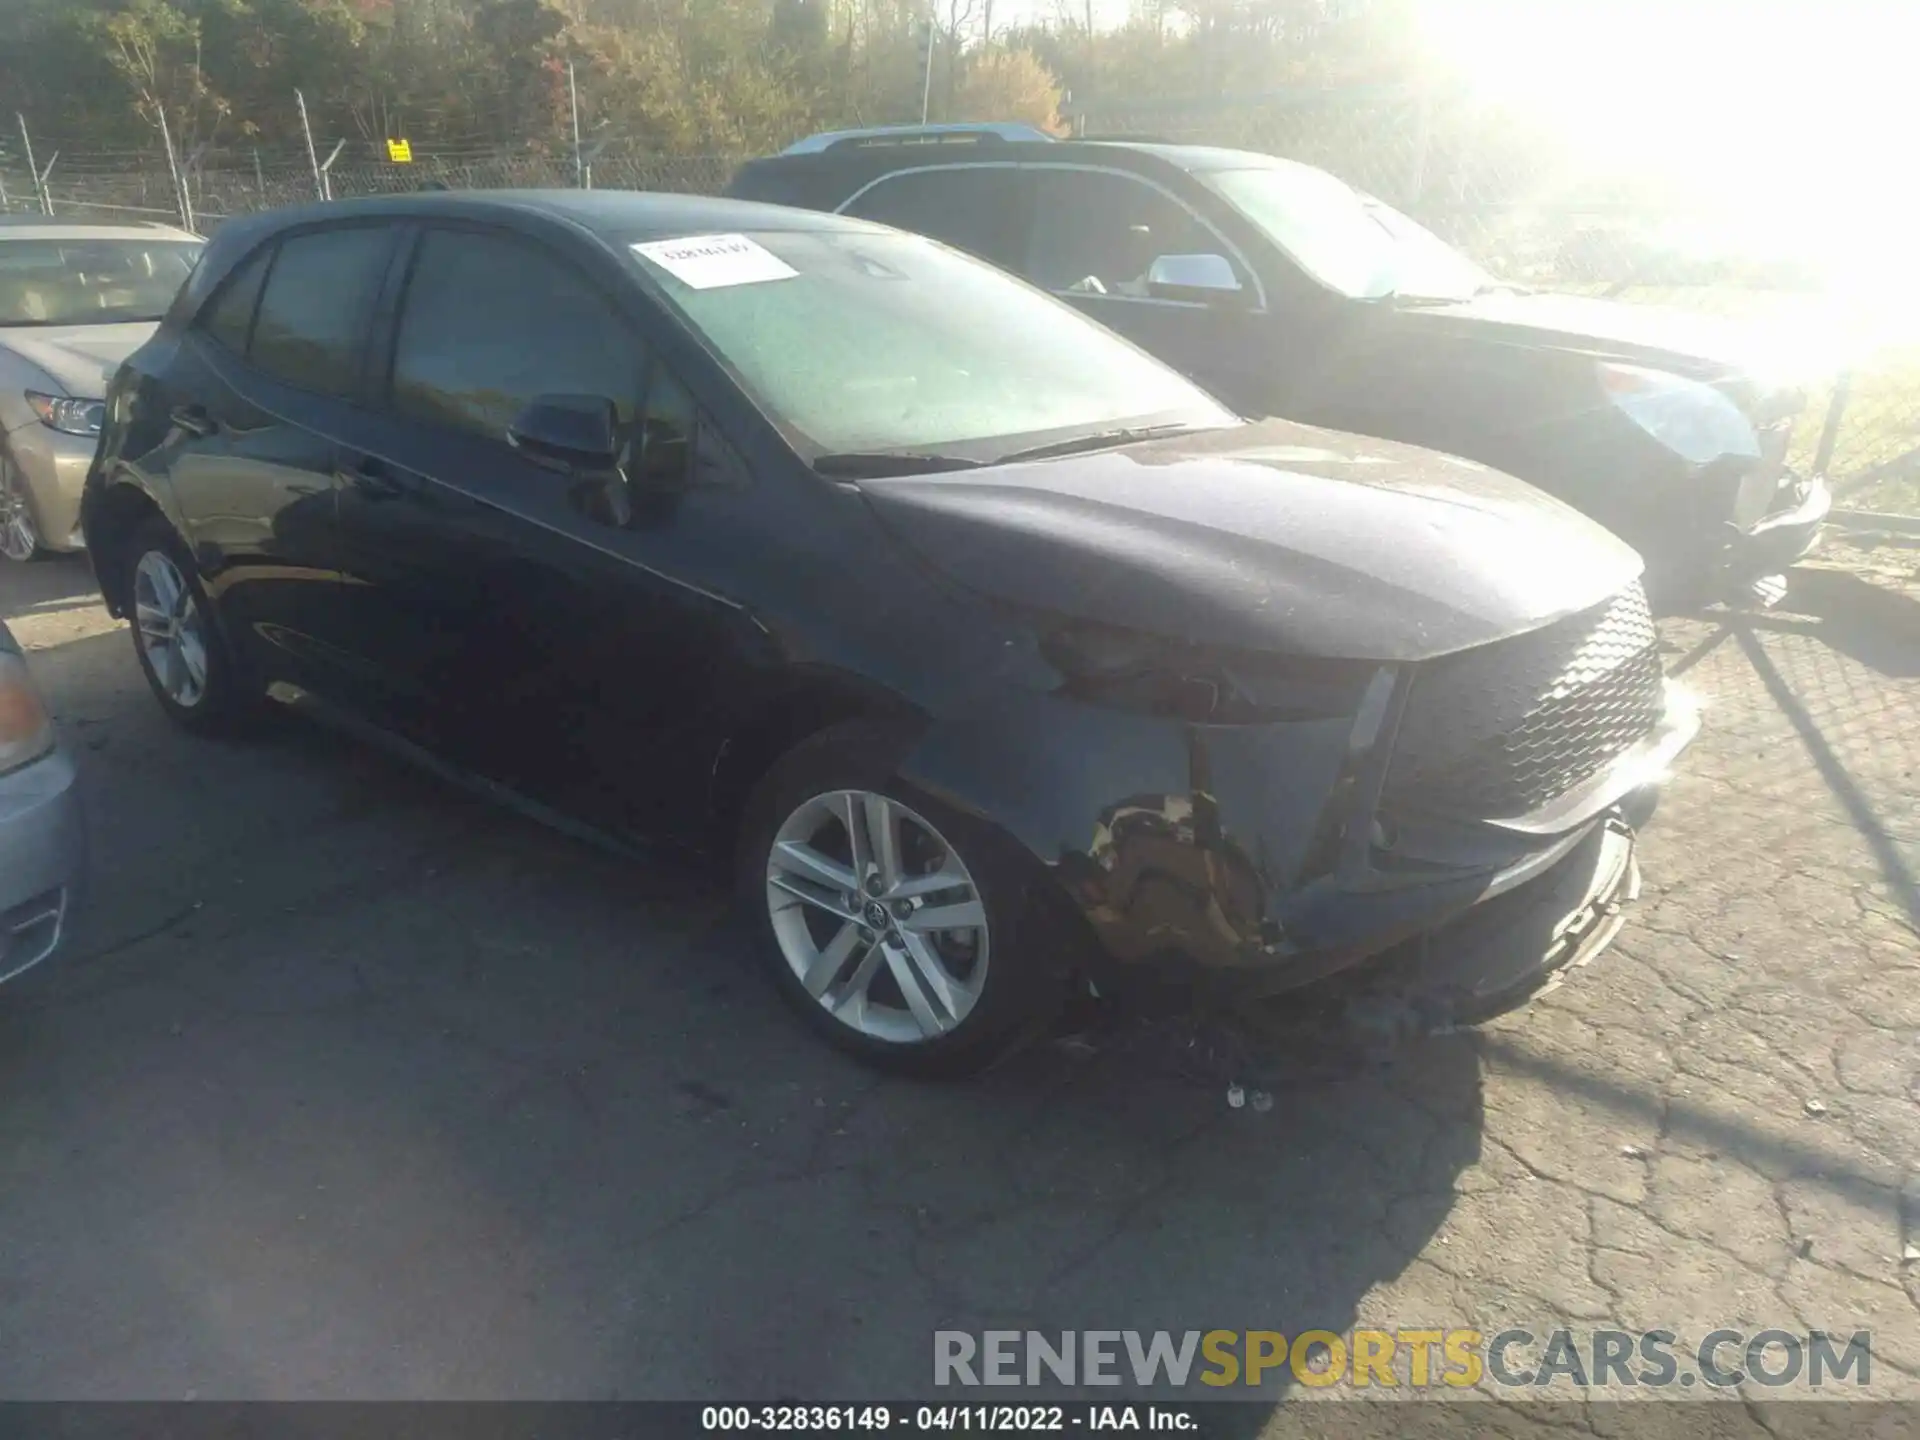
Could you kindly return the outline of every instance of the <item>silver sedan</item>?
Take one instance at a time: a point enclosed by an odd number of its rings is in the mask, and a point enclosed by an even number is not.
[[[5,624],[0,622],[0,981],[10,980],[54,955],[65,939],[85,865],[85,836],[72,758],[59,746],[53,725],[28,674],[25,661]]]
[[[49,217],[0,217],[0,432],[0,556],[20,562],[43,552],[79,550],[78,503],[103,423],[105,387],[122,360],[149,337],[196,261],[202,242],[184,231],[153,225],[98,225]]]

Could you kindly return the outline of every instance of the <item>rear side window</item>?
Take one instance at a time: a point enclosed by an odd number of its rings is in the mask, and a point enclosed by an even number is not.
[[[907,173],[884,178],[844,207],[843,213],[925,235],[1007,268],[1018,268],[1026,244],[1026,207],[1022,202],[1022,173],[1010,167],[982,168],[950,167]]]
[[[361,226],[305,233],[283,240],[267,277],[254,326],[249,354],[251,362],[289,385],[322,394],[345,397],[353,394],[363,320],[387,255],[390,231],[384,227]]]
[[[271,247],[265,247],[250,258],[229,277],[201,314],[200,329],[224,348],[237,355],[245,355],[256,309],[271,256]]]
[[[414,260],[396,340],[391,404],[402,414],[504,440],[509,425],[529,402],[542,395],[590,395],[614,400],[623,426],[631,426],[644,379],[642,349],[610,311],[606,298],[568,266],[538,248],[504,236],[456,231],[430,231],[424,236]]]
[[[1223,242],[1185,207],[1165,193],[1135,178],[1110,172],[1085,170],[1038,170],[1031,243],[1024,270],[1030,280],[1050,290],[1146,296],[1146,276],[1155,258],[1165,255],[1223,252]]]

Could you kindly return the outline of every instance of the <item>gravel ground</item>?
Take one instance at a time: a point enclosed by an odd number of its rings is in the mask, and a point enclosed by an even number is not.
[[[933,1087],[876,1079],[813,1042],[748,964],[719,894],[699,875],[614,860],[439,786],[345,740],[299,726],[242,747],[194,741],[168,729],[78,565],[0,566],[0,598],[82,763],[94,847],[92,904],[61,970],[0,1003],[0,1397],[906,1397],[928,1391],[934,1328],[1346,1329],[1352,1325],[1713,1329],[1874,1331],[1871,1396],[1920,1398],[1920,598],[1834,569],[1802,572],[1780,611],[1671,624],[1671,666],[1706,699],[1707,725],[1643,840],[1646,892],[1614,950],[1520,1014],[1404,1048],[1387,1064],[1281,1066],[1271,1109],[1237,1108],[1155,1031],[1046,1047],[970,1086]]]

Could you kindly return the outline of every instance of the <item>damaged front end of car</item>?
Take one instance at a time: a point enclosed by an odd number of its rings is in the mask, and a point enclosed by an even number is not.
[[[1254,430],[1047,465],[862,486],[886,525],[949,579],[1000,608],[1007,636],[1003,674],[929,728],[901,769],[906,780],[993,822],[1051,871],[1094,937],[1091,981],[1098,989],[1182,1000],[1255,997],[1297,989],[1375,961],[1444,1016],[1467,1019],[1603,947],[1634,884],[1633,825],[1699,724],[1694,707],[1666,680],[1636,554],[1588,520],[1512,479],[1446,456],[1273,422]]]
[[[926,738],[905,769],[916,784],[993,815],[1049,864],[1097,941],[1088,979],[1098,992],[1155,1008],[1247,1002],[1343,976],[1401,1003],[1427,1027],[1474,1022],[1507,1008],[1606,949],[1638,889],[1634,827],[1651,813],[1660,783],[1699,727],[1697,706],[1663,675],[1645,597],[1638,582],[1600,605],[1526,634],[1429,661],[1390,663],[1295,660],[1164,646],[1065,624],[1043,646],[1063,675],[1053,694],[1013,693]],[[1022,754],[1030,768],[987,767],[985,760]]]

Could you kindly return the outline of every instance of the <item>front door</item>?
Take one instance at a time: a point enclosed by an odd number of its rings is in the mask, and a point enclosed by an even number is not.
[[[730,608],[641,560],[645,551],[670,551],[684,477],[692,473],[697,422],[692,401],[595,284],[566,258],[516,234],[434,227],[420,233],[393,325],[391,385],[356,446],[341,456],[340,524],[344,593],[356,616],[357,642],[381,675],[380,718],[459,766],[603,829],[632,834],[672,832],[700,805],[706,772],[688,723],[723,645]],[[511,444],[507,429],[530,401],[545,395],[600,396],[615,402],[624,451],[614,472],[586,475],[538,460]]]

